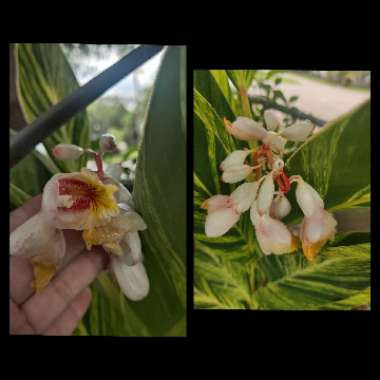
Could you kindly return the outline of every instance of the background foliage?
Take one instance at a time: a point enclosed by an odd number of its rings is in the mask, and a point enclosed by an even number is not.
[[[136,170],[136,183],[134,187],[137,208],[147,223],[148,229],[142,236],[146,267],[151,281],[151,291],[148,297],[140,302],[132,302],[125,298],[109,274],[103,273],[92,286],[93,300],[89,310],[75,333],[79,335],[148,336],[182,336],[186,334],[186,301],[185,202],[185,144],[184,93],[182,88],[185,84],[180,82],[185,80],[185,47],[168,47],[166,51],[155,83],[148,111],[141,109],[146,116],[145,132],[141,148],[141,162]],[[29,123],[79,86],[78,82],[59,44],[17,44],[16,49],[19,95],[25,118]],[[51,148],[58,143],[72,143],[87,147],[91,145],[96,148],[97,141],[90,138],[89,120],[87,112],[83,111],[43,142],[45,149],[35,150],[10,170],[10,210],[20,206],[31,197],[40,193],[48,179],[57,172],[76,171],[87,162],[64,162],[56,160],[51,154]],[[106,131],[104,113],[108,112],[113,121],[106,132],[120,131],[122,138],[133,129],[134,116],[120,104],[105,101],[99,102],[91,120],[100,124],[99,134]],[[110,158],[109,162],[132,159],[136,160],[137,150],[135,146]],[[151,90],[141,95],[146,107]],[[168,171],[168,164],[172,168],[172,172]],[[166,190],[170,183],[170,191]],[[124,127],[129,124],[130,129]]]
[[[351,309],[370,303],[370,234],[362,234],[360,244],[350,243],[350,239],[337,239],[333,244],[325,246],[315,263],[311,264],[306,261],[301,252],[279,256],[264,256],[257,243],[248,213],[244,214],[237,225],[221,238],[208,238],[204,233],[206,211],[199,207],[205,199],[218,193],[228,194],[237,186],[221,183],[217,165],[233,150],[245,146],[240,141],[232,140],[223,127],[223,116],[232,121],[245,111],[238,106],[240,86],[257,86],[263,83],[278,80],[280,72],[255,72],[234,74],[222,70],[194,71],[194,237],[195,243],[194,298],[195,308],[239,308],[279,310],[332,309]],[[332,211],[370,206],[369,144],[370,104],[366,102],[351,112],[331,122],[309,140],[300,146],[285,162],[288,175],[300,174],[323,195],[328,210]],[[296,205],[293,189],[289,196],[294,209],[285,221],[292,224],[300,221],[301,211]],[[268,89],[268,96],[274,91]],[[272,83],[271,88],[277,84]]]

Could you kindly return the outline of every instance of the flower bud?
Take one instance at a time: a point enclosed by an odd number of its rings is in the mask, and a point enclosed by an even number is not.
[[[148,295],[150,287],[149,279],[147,274],[143,263],[139,262],[135,265],[131,266],[127,265],[123,259],[114,255],[113,255],[111,259],[111,267],[114,274],[119,284],[121,289],[127,298],[131,300],[136,301],[140,300],[144,298]]]
[[[243,165],[247,157],[250,153],[252,151],[248,150],[236,150],[227,156],[225,160],[224,159],[220,165],[220,170],[224,171],[229,169],[227,167],[239,165]]]
[[[231,194],[230,198],[232,200],[234,209],[240,213],[247,211],[251,206],[255,199],[257,194],[258,182],[248,182],[250,183],[245,183],[236,188]]]
[[[79,158],[84,152],[84,150],[80,147],[76,145],[70,144],[58,144],[52,151],[54,156],[60,160],[74,160]]]
[[[332,214],[322,208],[318,208],[310,217],[305,217],[301,225],[300,232],[300,236],[302,243],[303,252],[305,256],[309,261],[313,261],[316,257],[320,250],[327,241],[335,238],[336,228],[337,223]]]
[[[266,137],[263,141],[264,143],[269,145],[272,150],[281,155],[282,155],[285,146],[286,140],[275,132],[271,131],[269,131]]]
[[[298,122],[286,128],[281,132],[281,136],[288,140],[293,141],[304,141],[312,132],[314,128],[314,126],[310,121],[306,120],[304,121]]]
[[[236,183],[243,180],[251,173],[253,169],[248,165],[230,165],[227,170],[223,172],[222,179],[223,182],[230,183]]]
[[[270,172],[269,174],[267,174],[259,190],[257,200],[257,209],[259,214],[261,215],[267,212],[269,209],[271,205],[273,199],[275,187],[274,186],[273,176]]]
[[[114,136],[110,134],[103,134],[100,138],[99,143],[99,147],[101,152],[112,152],[116,150],[117,148]]]
[[[276,196],[273,201],[271,205],[270,212],[270,216],[273,218],[277,219],[281,219],[288,215],[290,213],[291,209],[291,205],[289,201],[284,194],[281,193]]]
[[[229,133],[238,139],[247,141],[256,140],[262,140],[267,136],[267,132],[260,122],[259,123],[249,118],[245,117],[238,117],[232,124],[227,122],[226,126]]]
[[[311,186],[300,178],[297,181],[296,198],[299,205],[303,212],[306,217],[310,217],[316,210],[320,208],[324,208],[324,203],[322,199],[316,190]]]
[[[265,110],[264,113],[264,119],[268,130],[275,131],[277,130],[280,124],[280,122],[274,112],[270,110]]]
[[[292,252],[297,249],[297,240],[291,233],[287,227],[280,221],[272,218],[266,214],[260,215],[257,211],[255,203],[251,209],[251,221],[255,227],[257,240],[263,253],[267,255],[272,254],[280,254]]]
[[[231,228],[236,224],[240,217],[240,213],[236,211],[231,208],[222,208],[208,214],[206,218],[205,228],[205,232],[206,236],[211,237],[218,237],[224,235]]]

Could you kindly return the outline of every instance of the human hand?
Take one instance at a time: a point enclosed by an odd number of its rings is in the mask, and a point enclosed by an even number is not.
[[[108,256],[103,249],[97,247],[89,251],[85,251],[85,246],[81,236],[81,232],[72,230],[65,230],[64,234],[66,242],[66,252],[64,260],[51,282],[40,294],[35,294],[34,289],[30,285],[33,279],[33,267],[25,257],[15,256],[10,256],[10,334],[67,335],[71,335],[89,307],[91,299],[91,293],[88,286],[107,265]],[[41,210],[41,196],[36,196],[20,208],[12,212],[10,216],[10,232]]]

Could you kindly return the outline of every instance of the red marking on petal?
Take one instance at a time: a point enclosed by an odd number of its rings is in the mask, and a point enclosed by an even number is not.
[[[90,206],[92,199],[94,199],[95,195],[94,189],[84,182],[78,179],[74,178],[65,178],[59,180],[59,195],[71,195],[73,199],[73,204],[69,207],[58,207],[59,210],[64,211],[78,211],[88,209]]]

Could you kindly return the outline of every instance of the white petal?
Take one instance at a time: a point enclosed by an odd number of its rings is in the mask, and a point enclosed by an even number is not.
[[[265,110],[264,113],[264,118],[266,125],[269,130],[276,131],[278,128],[280,124],[280,122],[276,115],[273,111],[269,110]]]
[[[10,255],[32,257],[37,261],[41,263],[53,264],[58,265],[64,256],[66,247],[65,239],[62,231],[53,227],[45,218],[44,214],[39,212],[14,230],[10,235]]]
[[[314,213],[316,209],[324,207],[324,203],[322,199],[318,193],[311,186],[301,179],[297,182],[296,197],[297,201],[305,216],[310,217]]]
[[[209,213],[216,211],[217,209],[226,208],[231,206],[231,201],[230,196],[222,195],[218,194],[214,196],[209,198],[204,202],[203,203],[201,207],[208,210]]]
[[[206,218],[205,229],[205,234],[210,237],[216,237],[224,235],[240,218],[240,214],[230,208],[226,208],[224,209],[220,209],[208,214]]]
[[[275,197],[271,205],[270,212],[270,216],[273,218],[277,219],[281,219],[288,215],[290,213],[291,209],[291,205],[289,201],[286,197],[285,195],[281,194]]]
[[[258,192],[257,203],[257,209],[260,215],[268,211],[271,205],[273,198],[275,189],[274,184],[273,177],[271,173],[269,173],[264,180]]]
[[[267,136],[263,141],[264,143],[269,145],[273,151],[274,150],[277,153],[281,155],[282,155],[285,146],[286,140],[275,132],[269,131]]]
[[[138,232],[130,232],[128,233],[127,233],[123,240],[123,243],[126,243],[126,247],[124,248],[128,248],[124,251],[124,255],[122,257],[126,264],[130,266],[134,265],[143,260],[143,255],[141,245],[141,241]]]
[[[255,226],[259,223],[260,217],[260,216],[257,211],[257,201],[254,201],[250,209],[250,218],[253,225]]]
[[[126,211],[122,210],[118,215],[113,218],[112,223],[116,223],[121,228],[129,232],[133,232],[141,230],[146,230],[147,226],[142,217],[137,213],[133,211]]]
[[[131,300],[136,301],[140,300],[144,298],[148,295],[150,286],[148,276],[146,272],[144,264],[140,262],[133,266],[127,265],[123,260],[116,256],[112,256],[111,261],[111,267],[114,274],[119,284],[121,289],[127,298]]]
[[[251,140],[262,140],[267,136],[267,132],[260,122],[259,123],[249,118],[245,117],[238,117],[235,122],[231,124],[228,128],[229,133],[230,133],[234,136],[239,139],[248,141]]]
[[[120,182],[114,178],[112,177],[107,177],[102,181],[106,184],[113,184],[118,187],[118,191],[114,194],[115,198],[118,203],[125,203],[134,208],[134,204],[133,202],[132,195],[126,187]]]
[[[220,164],[220,170],[224,170],[222,171],[228,170],[228,167],[233,166],[240,166],[244,164],[244,162],[251,151],[249,150],[236,150],[227,156],[225,160]]]
[[[222,181],[228,183],[235,183],[243,180],[251,173],[253,169],[250,166],[246,165],[233,165],[235,166],[230,166],[229,165],[228,170],[224,171],[222,177]]]
[[[301,232],[301,239],[306,240],[311,243],[314,243],[333,238],[336,231],[335,226],[336,228],[337,223],[332,214],[328,212],[322,208],[318,208],[310,217],[305,217],[302,225]]]
[[[123,172],[123,169],[120,163],[115,163],[117,164],[112,164],[108,165],[106,170],[105,171],[106,174],[112,177],[118,181],[119,181],[121,176]]]
[[[258,182],[251,182],[249,183],[245,183],[239,186],[232,192],[230,197],[234,204],[235,210],[241,213],[247,211],[251,206],[256,197],[258,188]]]
[[[265,214],[259,217],[259,222],[255,225],[256,231],[256,235],[261,248],[265,254],[273,253],[276,254],[281,254],[290,252],[294,250],[293,239],[291,234],[287,227],[283,223],[278,220],[276,220]]]
[[[312,132],[314,128],[314,125],[309,121],[303,121],[295,123],[291,126],[288,127],[281,132],[281,136],[288,140],[295,141],[304,141]]]

